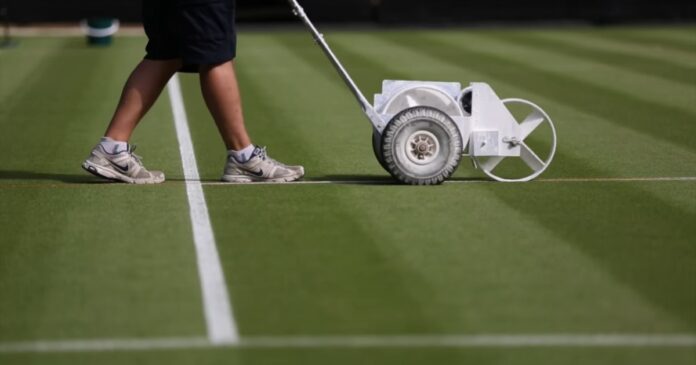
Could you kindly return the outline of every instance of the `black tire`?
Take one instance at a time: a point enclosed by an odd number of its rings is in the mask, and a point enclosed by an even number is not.
[[[389,172],[389,170],[384,160],[382,149],[382,136],[375,130],[373,130],[372,139],[372,145],[374,154],[381,167],[386,171]]]
[[[435,185],[443,183],[456,171],[462,156],[463,145],[459,131],[454,121],[445,113],[435,108],[422,106],[407,109],[396,115],[387,126],[382,136],[382,152],[387,169],[393,177],[403,183],[413,185]]]

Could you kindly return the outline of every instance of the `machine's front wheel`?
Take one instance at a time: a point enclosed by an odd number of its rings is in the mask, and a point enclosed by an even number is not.
[[[422,106],[407,109],[396,115],[390,122],[384,131],[381,142],[382,153],[386,167],[393,177],[406,184],[417,185],[433,185],[440,184],[449,178],[455,171],[461,159],[463,146],[461,136],[455,123],[447,114],[435,108]]]

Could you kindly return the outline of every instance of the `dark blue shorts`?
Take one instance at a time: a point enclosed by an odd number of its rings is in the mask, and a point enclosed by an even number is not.
[[[230,61],[236,57],[235,0],[143,0],[143,11],[144,27],[149,40],[146,50],[147,54],[145,58],[152,60],[162,60],[181,59],[184,65],[182,72],[198,72],[200,65],[213,65]]]

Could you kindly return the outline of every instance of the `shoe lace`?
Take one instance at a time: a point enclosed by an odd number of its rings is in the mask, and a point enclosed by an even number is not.
[[[134,153],[137,147],[136,145],[129,145],[128,148],[128,153],[133,159],[135,161],[142,167],[143,167],[142,157]]]
[[[265,147],[257,147],[257,150],[256,155],[263,160],[265,160],[269,159],[268,155],[267,154],[267,147],[263,146]]]
[[[263,147],[257,147],[257,156],[261,158],[262,160],[271,162],[271,163],[287,168],[287,165],[284,164],[268,156],[267,151],[267,147],[265,146]]]

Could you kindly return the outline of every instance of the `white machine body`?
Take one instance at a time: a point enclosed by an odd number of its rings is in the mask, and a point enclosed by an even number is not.
[[[464,90],[459,82],[441,82],[385,80],[381,94],[375,95],[374,104],[374,110],[380,118],[377,124],[372,123],[376,130],[381,133],[385,125],[382,121],[388,121],[401,111],[412,107],[427,106],[438,109],[446,113],[456,124],[459,129],[462,140],[471,155],[485,157],[493,156],[520,157],[520,145],[514,142],[523,140],[518,123],[502,101],[488,84],[479,82],[472,83]],[[461,102],[464,94],[469,92],[473,94],[471,115],[465,111]]]

